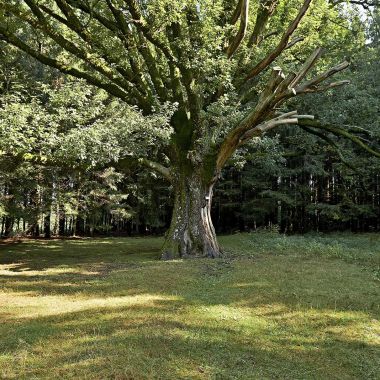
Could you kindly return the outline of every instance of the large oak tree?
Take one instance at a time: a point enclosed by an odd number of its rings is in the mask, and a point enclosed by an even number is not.
[[[154,161],[147,157],[140,157],[140,162],[159,173],[171,182],[175,195],[172,220],[163,249],[163,258],[193,255],[217,257],[221,254],[210,216],[213,188],[226,163],[241,146],[273,129],[285,124],[301,124],[312,130],[321,129],[351,138],[344,129],[319,124],[309,115],[300,115],[297,111],[286,108],[285,103],[296,96],[324,91],[348,83],[344,80],[330,81],[332,76],[348,67],[347,61],[318,71],[315,66],[322,54],[322,47],[316,47],[302,62],[289,62],[289,70],[280,69],[275,63],[288,51],[304,41],[305,35],[295,34],[313,6],[312,0],[286,2],[278,0],[200,0],[181,1],[177,0],[74,0],[0,0],[0,39],[20,49],[44,64],[57,69],[63,73],[82,79],[141,111],[144,116],[152,115],[165,104],[174,104],[175,108],[170,123],[173,130],[170,141],[158,155],[159,161]],[[335,6],[335,2],[320,0],[313,3]],[[276,26],[271,20],[279,14]]]

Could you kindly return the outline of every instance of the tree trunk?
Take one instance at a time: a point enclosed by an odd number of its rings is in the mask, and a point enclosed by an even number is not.
[[[208,181],[204,179],[201,170],[188,171],[178,170],[173,179],[174,205],[170,228],[167,232],[164,245],[162,251],[162,259],[169,259],[199,256],[217,258],[222,254],[217,241],[214,227],[211,218],[211,209],[214,181]]]
[[[44,223],[44,234],[45,238],[51,239],[51,214],[50,209],[45,216]]]
[[[13,217],[8,217],[8,215],[5,219],[5,227],[3,236],[6,238],[10,237],[13,231],[14,219]]]

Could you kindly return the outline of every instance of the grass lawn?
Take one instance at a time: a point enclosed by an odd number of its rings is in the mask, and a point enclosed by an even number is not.
[[[357,235],[340,234],[323,236],[289,237],[267,233],[254,233],[219,237],[227,256],[221,260],[201,259],[165,262],[157,260],[161,238],[122,238],[37,241],[0,245],[0,379],[280,379],[380,379],[380,286],[380,236],[375,234]]]

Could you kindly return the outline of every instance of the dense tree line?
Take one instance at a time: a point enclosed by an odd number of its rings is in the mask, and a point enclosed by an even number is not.
[[[311,3],[262,1],[248,15],[255,21],[252,33],[244,44],[248,2],[244,1],[235,9],[223,2],[203,15],[197,5],[167,20],[167,34],[153,37],[143,21],[124,30],[121,16],[127,14],[156,24],[169,3],[164,1],[157,7],[127,0],[123,15],[115,1],[98,10],[86,8],[87,2],[55,1],[40,5],[33,1],[24,1],[32,13],[17,2],[1,2],[2,19],[9,26],[1,31],[0,151],[0,201],[1,235],[58,236],[161,233],[173,224],[172,209],[178,207],[174,216],[197,228],[209,219],[179,215],[181,197],[189,199],[206,183],[214,185],[216,175],[222,180],[216,185],[211,213],[217,232],[227,232],[276,226],[286,232],[345,230],[380,230],[379,98],[380,68],[378,9],[364,1],[367,12],[340,2],[316,1],[306,19],[309,26],[301,23],[298,36],[293,34]],[[317,92],[313,97],[294,97],[290,91],[286,108],[280,100],[266,105],[266,98],[288,78],[276,65],[270,73],[265,71],[275,60],[297,72],[290,80],[298,83],[310,72],[308,85],[296,84],[294,92]],[[129,57],[118,44],[117,49],[128,64],[117,66],[112,52],[91,38],[97,30],[104,39],[114,34],[118,39],[121,28],[126,43],[139,42],[138,51]],[[349,57],[350,65],[343,77],[352,83],[337,90],[332,88],[347,82],[343,80],[322,86],[321,81],[349,65],[332,65]],[[261,61],[234,77],[237,65],[246,63],[253,54],[259,54]],[[183,62],[205,59],[199,72],[170,60],[180,56]],[[323,58],[320,71],[312,66],[321,55],[320,44],[334,55]],[[213,240],[207,229],[200,239],[213,256]],[[234,17],[234,11],[240,19],[240,29],[220,17],[227,15]],[[259,117],[252,109],[252,104],[263,104],[269,108]],[[131,76],[131,70],[147,71],[148,80]],[[187,28],[195,27],[202,38],[192,40]],[[61,28],[57,33],[48,26],[47,16]],[[248,74],[251,87],[247,90],[239,81]],[[194,206],[210,198],[202,196],[191,201]],[[82,55],[89,46],[97,52],[92,56]],[[238,121],[256,118],[247,128]],[[235,145],[236,130],[243,127],[239,142]],[[294,124],[274,130],[272,124]],[[191,248],[178,247],[181,255]],[[285,45],[277,39],[287,34]],[[182,170],[180,182],[172,180]],[[86,19],[88,30],[79,29]],[[295,113],[291,109],[302,109],[303,116]],[[72,65],[73,57],[84,65]],[[227,39],[226,51],[219,49]],[[262,73],[265,81],[254,79]],[[280,117],[272,112],[281,108]],[[165,83],[166,70],[171,80]],[[203,185],[195,184],[198,175]],[[117,74],[108,72],[108,64]],[[60,67],[59,59],[68,60]]]

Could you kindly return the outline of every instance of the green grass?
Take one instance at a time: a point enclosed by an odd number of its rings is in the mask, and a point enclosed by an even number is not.
[[[120,238],[61,241],[27,241],[0,247],[0,379],[291,379],[380,379],[379,270],[380,236],[374,234],[285,237],[271,233],[255,233],[224,236],[219,239],[227,253],[224,259],[216,260],[202,259],[164,262],[157,260],[161,238]]]

